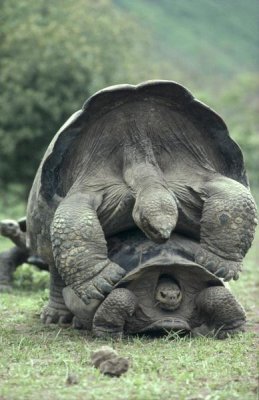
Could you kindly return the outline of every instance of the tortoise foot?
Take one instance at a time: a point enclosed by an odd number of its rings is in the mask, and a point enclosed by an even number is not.
[[[92,299],[102,301],[105,297],[105,296],[111,292],[115,284],[126,274],[125,270],[115,263],[106,261],[99,264],[104,264],[100,273],[85,283],[80,286],[79,288],[75,288],[76,293],[83,301],[86,305],[90,304]]]
[[[74,316],[73,320],[72,325],[74,329],[81,329],[92,330],[92,321],[94,314],[96,310],[100,304],[100,300],[93,300],[95,299],[90,300],[89,304],[87,305],[79,298],[75,292],[71,287],[67,286],[62,291],[64,301],[67,309],[71,311]]]
[[[241,333],[245,332],[245,328],[244,325],[241,326],[233,328],[226,328],[218,330],[215,335],[216,338],[222,340],[233,337],[234,336]]]
[[[96,328],[98,327],[93,327],[93,334],[96,338],[105,339],[121,340],[123,336],[123,332],[121,331],[111,331],[100,329]]]
[[[209,271],[220,278],[224,278],[224,281],[229,281],[232,279],[237,280],[239,277],[239,273],[242,268],[242,263],[222,258],[211,252],[205,249],[199,249],[195,256],[195,262],[205,267]]]
[[[57,324],[61,326],[66,326],[71,324],[73,318],[73,314],[65,307],[56,306],[52,304],[47,304],[42,310],[40,318],[45,325],[53,324]]]
[[[210,337],[214,336],[214,332],[212,328],[211,330],[206,323],[203,323],[203,324],[199,326],[192,329],[191,332],[191,337]]]
[[[75,316],[74,315],[72,322],[72,328],[75,329],[79,329],[77,330],[84,329],[84,326],[82,322]]]
[[[200,326],[192,329],[191,334],[192,337],[208,337],[216,339],[222,340],[233,337],[234,336],[241,333],[245,332],[245,328],[243,324],[237,327],[224,327],[218,328],[210,326],[209,326],[205,323]]]

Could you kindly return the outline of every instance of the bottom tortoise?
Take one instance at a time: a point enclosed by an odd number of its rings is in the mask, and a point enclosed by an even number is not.
[[[127,270],[126,274],[102,303],[94,300],[88,305],[84,304],[69,287],[62,290],[67,307],[75,314],[75,326],[79,326],[93,331],[94,335],[98,337],[120,337],[124,334],[169,330],[185,332],[189,332],[195,335],[212,335],[221,339],[243,331],[246,318],[244,310],[230,291],[226,288],[221,280],[200,265],[194,262],[194,256],[199,247],[198,243],[175,233],[167,243],[159,245],[152,242],[139,231],[132,231],[117,236],[109,240],[108,245],[111,259]]]

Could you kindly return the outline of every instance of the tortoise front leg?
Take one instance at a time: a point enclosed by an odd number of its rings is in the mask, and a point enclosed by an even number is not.
[[[18,247],[14,247],[6,251],[0,253],[0,291],[10,291],[12,287],[11,285],[12,281],[12,277],[14,272],[17,268],[19,266],[26,262],[28,257],[28,252],[26,249],[22,249]]]
[[[49,300],[47,305],[43,307],[40,317],[43,323],[47,325],[53,323],[57,323],[61,325],[64,324],[68,324],[72,322],[73,316],[72,312],[67,307],[65,303],[63,298],[62,291],[65,285],[58,272],[56,267],[51,263],[49,267],[50,273],[50,291]]]
[[[70,287],[85,304],[89,304],[92,299],[103,300],[105,295],[111,291],[114,285],[121,279],[125,272],[120,266],[110,261],[107,256],[107,249],[104,234],[97,216],[96,210],[100,204],[100,198],[99,200],[93,195],[79,194],[74,194],[62,201],[56,211],[51,230],[51,238],[54,257],[57,268],[65,284]]]
[[[135,295],[129,290],[124,288],[119,288],[113,290],[107,297],[100,306],[96,312],[93,321],[93,334],[98,337],[103,338],[107,337],[120,338],[122,337],[125,323],[127,322],[128,318],[132,316],[136,309],[137,303],[137,299]]]
[[[205,267],[216,275],[223,278],[227,281],[233,278],[238,280],[238,274],[242,266],[242,260],[250,247],[253,239],[257,222],[256,215],[256,206],[249,190],[239,183],[229,178],[222,177],[212,180],[203,188],[204,194],[204,203],[201,221],[200,240],[201,247],[195,256],[195,261]]]
[[[204,289],[196,298],[195,301],[198,313],[198,319],[204,323],[200,326],[193,329],[193,333],[203,334],[207,328],[207,333],[211,333],[219,339],[224,339],[237,333],[244,331],[244,325],[246,321],[245,311],[228,289],[222,286],[217,286]]]

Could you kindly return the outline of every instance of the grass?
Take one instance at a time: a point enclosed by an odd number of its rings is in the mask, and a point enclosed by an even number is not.
[[[30,302],[23,293],[20,298],[11,295],[5,305],[3,312],[5,319],[4,333],[1,339],[2,354],[1,381],[2,386],[1,393],[4,399],[34,399],[42,396],[51,399],[130,399],[227,399],[241,398],[255,399],[256,384],[255,375],[255,336],[250,333],[238,338],[222,342],[201,338],[195,340],[162,338],[158,339],[136,338],[125,340],[119,343],[110,343],[122,355],[130,358],[131,367],[128,373],[118,379],[103,376],[91,366],[89,360],[90,352],[105,343],[69,329],[61,329],[57,327],[42,327],[37,319],[31,315],[36,313],[37,297],[32,297]],[[66,380],[69,373],[75,373],[80,381],[77,385],[67,386]],[[10,304],[16,304],[19,317],[10,316]]]
[[[258,399],[258,387],[257,352],[259,325],[259,300],[257,295],[259,284],[259,276],[255,273],[259,256],[259,233],[253,247],[247,256],[243,273],[240,280],[232,284],[232,289],[246,309],[248,317],[247,332],[235,338],[219,341],[207,338],[182,338],[168,333],[162,338],[130,337],[118,342],[96,340],[85,332],[57,326],[43,326],[39,318],[39,313],[48,296],[48,291],[45,287],[48,279],[47,274],[33,270],[32,267],[24,266],[15,273],[15,287],[12,293],[0,295],[0,400],[34,400],[42,397],[52,400],[82,399],[87,400],[101,399],[106,400],[161,400],[186,399],[193,400],[204,399],[209,400]],[[90,363],[90,352],[107,343],[115,348],[121,356],[129,357],[131,365],[129,371],[119,378],[111,378],[100,374]],[[76,374],[79,383],[73,385],[67,384],[68,374]],[[0,248],[6,248],[8,242],[0,241]]]

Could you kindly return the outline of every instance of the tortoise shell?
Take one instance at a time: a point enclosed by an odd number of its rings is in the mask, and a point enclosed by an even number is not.
[[[221,117],[204,104],[197,100],[186,88],[175,82],[155,80],[142,83],[136,86],[130,85],[119,85],[106,88],[96,93],[85,102],[82,109],[71,116],[54,137],[42,161],[40,172],[41,177],[39,189],[43,197],[48,201],[56,194],[63,198],[83,172],[91,177],[97,169],[104,169],[105,173],[121,177],[123,153],[127,147],[128,131],[134,131],[135,140],[141,144],[141,140],[151,140],[156,158],[161,169],[170,182],[170,175],[172,171],[177,177],[178,187],[181,180],[186,183],[195,173],[197,181],[204,180],[204,174],[217,172],[233,179],[248,187],[248,181],[246,175],[241,151],[237,144],[230,138],[227,127]],[[144,129],[146,133],[145,139],[140,135]]]
[[[109,240],[108,245],[112,250],[110,254],[111,259],[121,265],[127,272],[126,276],[115,287],[125,287],[133,292],[138,299],[138,309],[132,320],[127,323],[126,331],[130,333],[166,329],[171,329],[188,331],[191,330],[192,319],[195,319],[195,296],[204,289],[211,286],[224,286],[221,280],[203,267],[193,261],[193,257],[195,250],[199,245],[196,241],[188,239],[183,236],[177,234],[173,234],[169,241],[159,246],[146,238],[142,232],[135,231],[133,236],[131,232],[127,232]],[[173,311],[162,310],[156,303],[155,292],[158,281],[161,276],[165,276],[169,277],[177,283],[181,290],[182,294],[182,300],[179,307]]]

